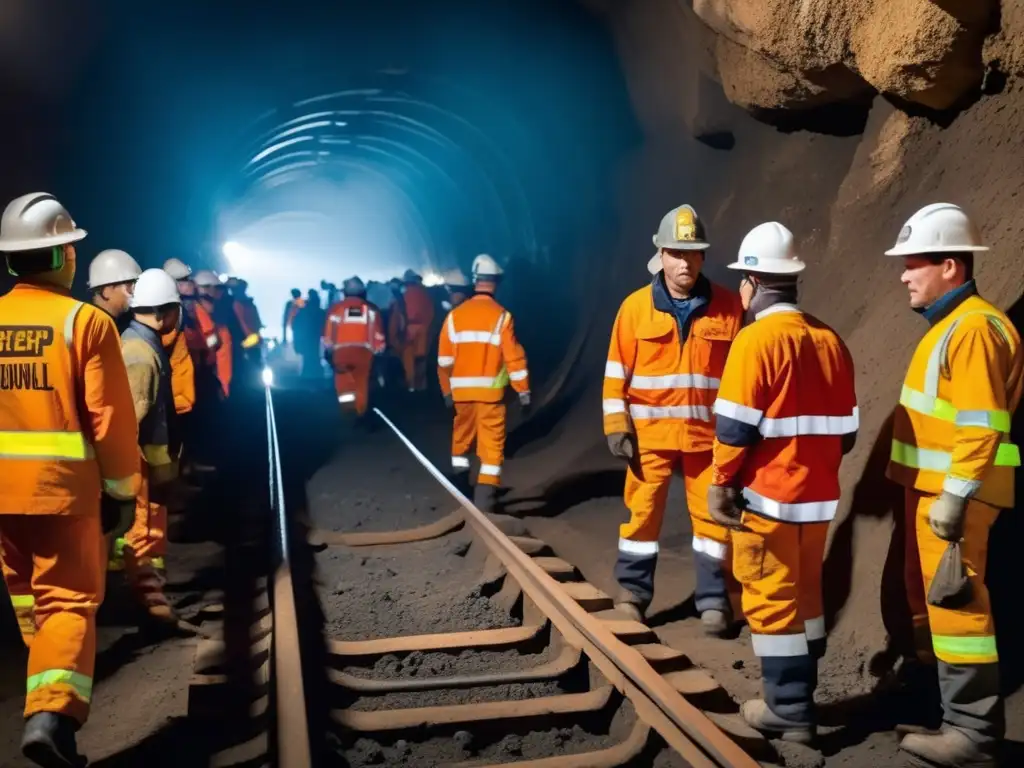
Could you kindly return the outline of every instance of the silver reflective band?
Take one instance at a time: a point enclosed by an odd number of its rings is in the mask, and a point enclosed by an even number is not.
[[[758,425],[763,415],[763,411],[730,401],[717,398],[714,404],[714,412],[719,415],[754,426]]]
[[[510,381],[518,381],[525,380],[528,376],[528,371],[524,369],[521,371],[511,372],[508,374]]]
[[[470,459],[465,456],[452,456],[451,461],[453,468],[460,469],[466,469],[470,468]]]
[[[610,361],[606,361],[605,377],[609,378],[624,379],[628,377],[628,372],[622,363]]]
[[[652,556],[658,554],[659,550],[659,545],[658,541],[635,541],[624,538],[620,538],[618,544],[618,548],[621,553],[642,556]]]
[[[344,403],[355,402],[357,396],[353,393],[343,393],[338,396],[338,403]]]
[[[479,472],[481,475],[496,476],[500,476],[501,472],[501,466],[489,464],[481,464]]]
[[[611,399],[604,399],[602,402],[603,415],[610,415],[627,412],[626,411],[625,401],[621,399]]]
[[[496,388],[500,386],[501,376],[496,377],[452,377],[450,380],[450,385],[452,389],[476,388]]]
[[[711,422],[711,407],[699,405],[665,406],[653,406],[634,404],[630,404],[629,409],[630,415],[635,419],[675,419],[679,420],[690,419]]]
[[[807,415],[778,418],[763,417],[758,427],[761,434],[767,438],[806,436],[839,436],[856,432],[859,428],[859,409],[855,406],[850,416],[833,416]]]
[[[752,649],[757,657],[787,657],[804,656],[809,654],[807,636],[803,633],[798,634],[778,635],[767,635],[751,634]]]
[[[825,639],[827,635],[824,616],[819,616],[804,620],[804,628],[806,637],[808,641],[813,641]]]
[[[639,390],[676,389],[690,388],[695,389],[717,389],[720,385],[720,379],[707,377],[699,374],[671,374],[654,376],[634,375],[630,381],[630,388]]]
[[[438,356],[438,360],[437,360],[439,367],[448,368],[454,366],[455,360],[455,356]]]
[[[807,502],[780,502],[764,496],[749,488],[745,488],[742,493],[750,511],[760,515],[784,522],[799,523],[827,522],[833,520],[838,507],[838,500]]]
[[[692,540],[692,548],[695,553],[699,553],[716,560],[723,561],[726,559],[728,552],[728,545],[705,537],[694,536]]]

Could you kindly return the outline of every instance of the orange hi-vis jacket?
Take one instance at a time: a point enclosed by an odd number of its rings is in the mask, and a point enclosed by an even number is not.
[[[258,310],[251,298],[247,297],[232,299],[232,307],[244,335],[240,345],[244,349],[249,349],[258,346],[261,341],[260,331],[263,326]]]
[[[387,344],[381,317],[379,311],[362,298],[353,296],[336,303],[328,311],[323,332],[326,346],[331,349],[350,347],[361,347],[371,350],[376,354],[383,353]]]
[[[212,301],[200,298],[195,304],[195,318],[200,331],[199,336],[203,341],[207,349],[205,360],[214,367],[215,373],[224,395],[229,396],[233,370],[232,336],[229,327],[215,322],[213,314]]]
[[[444,395],[451,395],[454,402],[474,402],[495,403],[503,401],[505,387],[510,383],[517,393],[530,392],[526,354],[515,335],[513,317],[491,295],[482,293],[475,295],[448,313],[443,325],[438,342],[438,369],[440,385]]]
[[[428,291],[421,284],[408,284],[404,290],[405,320],[407,326],[422,326],[428,329],[434,320],[435,309],[433,301]]]
[[[743,311],[737,294],[717,285],[705,281],[711,292],[704,313],[693,317],[686,340],[682,342],[677,320],[668,310],[655,307],[655,283],[636,291],[623,301],[613,325],[603,385],[604,434],[635,432],[639,446],[644,449],[695,452],[711,450],[714,437],[712,409],[731,344],[741,329]]]
[[[55,286],[20,283],[0,299],[0,476],[0,514],[40,514],[61,515],[98,514],[101,490],[121,499],[130,499],[138,492],[140,477],[138,426],[118,334],[112,319],[99,308],[74,300],[68,292]]]
[[[1021,463],[1019,448],[1010,441],[1011,418],[1020,401],[1024,382],[1024,358],[1020,336],[1005,313],[972,292],[926,333],[912,357],[895,414],[893,438],[887,476],[903,486],[936,496],[943,491],[1005,509],[1014,507],[1014,472]]]
[[[161,341],[168,354],[171,365],[171,379],[175,410],[179,415],[190,412],[194,406],[196,400],[194,366],[189,350],[185,332],[175,329],[163,335]]]
[[[827,522],[835,516],[840,495],[839,469],[843,454],[843,435],[856,435],[860,422],[855,390],[855,369],[847,347],[832,329],[790,304],[777,304],[759,313],[755,322],[743,329],[733,343],[715,405],[716,433],[712,482],[717,485],[741,486],[748,510],[761,516],[792,523]]]

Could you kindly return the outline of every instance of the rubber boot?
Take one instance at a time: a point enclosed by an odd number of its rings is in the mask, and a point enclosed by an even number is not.
[[[473,501],[474,505],[481,511],[488,514],[494,514],[498,512],[498,486],[485,484],[478,484],[474,490]]]
[[[732,625],[732,618],[730,612],[721,610],[712,609],[701,612],[701,623],[704,634],[708,636],[721,638],[727,635]]]
[[[49,712],[39,712],[28,718],[25,724],[21,748],[24,756],[43,768],[83,768],[88,764],[86,758],[78,753],[75,734],[79,725],[75,720],[65,715]]]
[[[774,714],[763,699],[754,699],[743,703],[741,707],[741,714],[746,722],[756,730],[769,734],[784,741],[805,744],[812,742],[815,736],[815,729],[813,725],[798,723],[787,720]]]
[[[946,726],[937,734],[912,733],[904,736],[900,744],[900,749],[908,754],[911,764],[925,768],[990,768],[996,765],[995,755],[985,750],[961,730]]]

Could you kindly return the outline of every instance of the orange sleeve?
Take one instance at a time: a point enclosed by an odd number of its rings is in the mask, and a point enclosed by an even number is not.
[[[446,397],[451,394],[450,374],[455,362],[455,346],[450,337],[450,324],[452,320],[452,314],[448,313],[443,323],[438,342],[438,375],[439,383],[442,393]]]
[[[74,335],[74,348],[79,360],[84,362],[84,402],[86,413],[83,422],[89,425],[105,491],[116,498],[129,499],[138,493],[140,481],[140,455],[138,443],[138,428],[132,396],[119,338],[113,320],[103,312],[86,305],[80,313],[81,321]]]
[[[500,336],[502,353],[512,387],[518,393],[526,393],[530,391],[530,386],[526,355],[522,346],[516,337],[514,327],[514,321],[511,314],[506,312],[507,319],[502,328]]]
[[[716,435],[713,446],[713,484],[723,486],[734,485],[746,459],[749,449],[761,439],[760,427],[769,394],[765,381],[764,354],[751,328],[746,328],[733,341],[721,380],[718,396],[714,406]]]
[[[636,337],[631,319],[625,302],[617,314],[612,329],[603,382],[602,403],[604,434],[608,435],[632,432],[633,428],[628,414],[627,399],[629,383],[635,364],[637,350]]]
[[[179,334],[170,350],[171,376],[175,410],[179,414],[189,413],[194,406],[196,401],[194,374],[194,366],[183,334]]]
[[[371,343],[375,354],[380,354],[384,352],[386,348],[386,338],[380,311],[377,309],[371,309],[372,321],[372,338]]]

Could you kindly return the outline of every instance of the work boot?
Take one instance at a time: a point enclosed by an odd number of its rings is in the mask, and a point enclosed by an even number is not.
[[[989,768],[996,765],[995,756],[960,730],[945,725],[940,732],[931,734],[913,733],[904,736],[900,744],[900,749],[907,753],[912,764],[924,768]]]
[[[641,608],[638,604],[631,602],[620,602],[613,605],[614,609],[625,615],[631,620],[642,623],[646,620]]]
[[[632,620],[642,623],[645,623],[645,615],[649,602],[645,603],[637,596],[629,590],[620,584],[613,598],[613,605],[614,609],[626,615]]]
[[[40,712],[29,717],[25,723],[21,748],[24,756],[43,768],[83,768],[88,764],[86,758],[78,753],[75,734],[78,726],[75,720],[65,715],[51,712]]]
[[[783,718],[773,713],[764,700],[760,699],[753,699],[743,703],[741,707],[741,714],[746,722],[755,729],[784,741],[805,744],[809,744],[815,738],[815,729],[813,725],[797,723]]]
[[[715,609],[711,609],[701,612],[701,621],[703,632],[708,636],[721,638],[727,635],[732,626],[732,618],[729,612]]]
[[[478,484],[474,490],[473,503],[480,511],[490,514],[495,514],[498,510],[498,486],[485,484]]]

